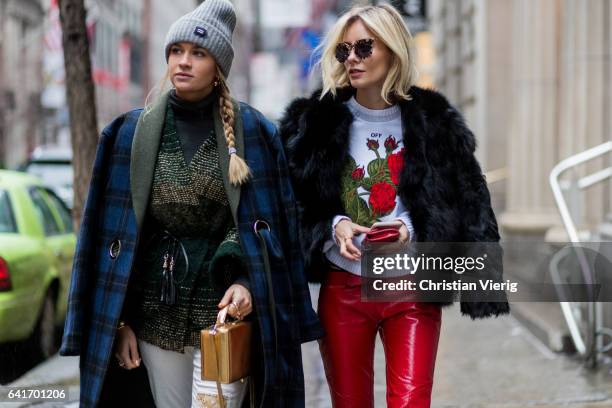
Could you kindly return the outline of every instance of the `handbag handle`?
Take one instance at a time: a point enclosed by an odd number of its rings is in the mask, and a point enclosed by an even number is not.
[[[223,312],[226,315],[229,308],[229,305],[220,310],[217,316],[217,320],[210,332],[213,342],[215,350],[214,356],[215,364],[217,368],[217,375],[216,382],[218,395],[217,396],[220,408],[226,408],[225,399],[223,395],[221,384],[219,380],[221,370],[218,357],[219,353],[218,345],[215,337],[217,333],[217,328],[220,324],[220,317]]]

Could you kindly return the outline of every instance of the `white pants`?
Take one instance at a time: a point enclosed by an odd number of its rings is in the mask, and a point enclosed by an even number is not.
[[[146,367],[152,392],[157,408],[189,408],[218,407],[217,388],[216,382],[201,379],[201,351],[193,347],[185,347],[185,353],[181,353],[162,349],[144,341],[138,340],[141,357]],[[223,393],[227,408],[240,407],[246,394],[248,382],[237,381],[230,384],[221,384]]]

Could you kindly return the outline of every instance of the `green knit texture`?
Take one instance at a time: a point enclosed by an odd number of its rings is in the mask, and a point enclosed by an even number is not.
[[[224,188],[215,137],[206,137],[189,164],[186,163],[175,125],[173,110],[168,106],[163,133],[156,164],[150,201],[141,238],[133,280],[130,284],[130,324],[134,327],[138,338],[164,349],[182,352],[186,346],[199,347],[200,330],[214,324],[218,310],[217,305],[224,291],[240,273],[244,273],[241,251],[228,200]],[[174,280],[177,292],[177,302],[171,306],[160,302],[163,256],[168,251],[176,253],[175,261]],[[169,233],[180,241],[184,248],[172,247],[167,237]]]

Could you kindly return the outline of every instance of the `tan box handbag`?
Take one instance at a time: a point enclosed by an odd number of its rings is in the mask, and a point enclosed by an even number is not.
[[[233,321],[222,324],[216,324],[208,328],[201,331],[202,379],[206,380],[217,381],[224,384],[228,384],[249,376],[250,366],[252,324],[250,322],[240,321]]]
[[[229,384],[239,380],[245,380],[250,373],[252,323],[240,320],[222,323],[218,322],[221,315],[227,316],[229,305],[220,311],[215,325],[201,331],[201,379],[216,382],[218,406],[222,408],[226,408],[226,401],[220,383]],[[249,383],[250,397],[250,406],[254,408],[254,385],[252,379]]]

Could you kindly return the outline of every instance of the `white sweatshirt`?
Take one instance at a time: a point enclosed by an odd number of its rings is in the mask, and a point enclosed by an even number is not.
[[[343,218],[368,227],[372,222],[400,220],[407,226],[411,240],[414,234],[412,223],[408,212],[395,190],[399,180],[403,159],[402,127],[400,106],[396,105],[380,110],[373,110],[362,106],[353,97],[346,103],[354,118],[350,130],[350,145],[349,154],[354,161],[343,177],[343,185],[350,185],[351,195],[350,207],[354,210],[346,212],[353,213],[353,219],[347,214],[338,215],[333,219],[330,239],[323,245],[323,250],[328,260],[343,269],[357,275],[361,275],[361,262],[349,260],[340,255],[340,249],[335,240],[334,228]],[[353,243],[360,249],[365,233],[353,237]],[[364,187],[371,187],[369,191]]]

